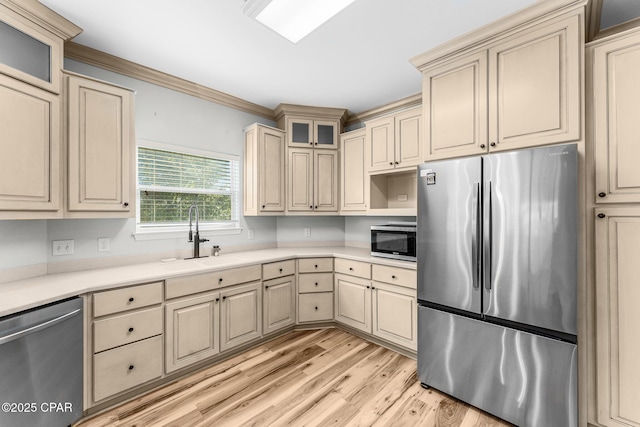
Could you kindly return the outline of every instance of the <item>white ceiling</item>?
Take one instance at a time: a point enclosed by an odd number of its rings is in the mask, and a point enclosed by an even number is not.
[[[243,14],[241,10],[242,0],[39,0],[44,4],[85,30],[73,41],[145,66],[189,80],[272,109],[281,102],[306,105],[346,108],[355,114],[420,92],[420,73],[407,61],[412,57],[453,38],[534,3],[536,0],[357,0],[342,12],[295,45]]]

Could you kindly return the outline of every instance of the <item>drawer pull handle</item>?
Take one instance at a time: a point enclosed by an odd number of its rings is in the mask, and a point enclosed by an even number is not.
[[[132,328],[131,326],[128,330],[129,333],[133,332],[134,330],[133,326]]]
[[[223,282],[223,278],[219,278],[219,283],[222,283]]]
[[[602,198],[606,197],[606,193],[602,192],[601,192],[597,195]]]
[[[134,368],[134,365],[129,365],[128,369],[131,370],[135,369]]]
[[[396,279],[396,276],[394,275],[392,275],[392,279]]]
[[[351,267],[349,267],[349,271],[353,271],[354,269]]]
[[[283,270],[281,267],[279,270],[280,274]]]
[[[132,297],[131,297],[127,300],[130,302],[134,302],[134,298]]]

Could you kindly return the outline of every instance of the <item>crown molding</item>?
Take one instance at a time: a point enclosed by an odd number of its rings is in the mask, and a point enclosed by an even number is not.
[[[324,107],[319,107],[300,105],[281,103],[274,110],[276,120],[279,120],[286,115],[309,116],[334,120],[340,120],[344,126],[347,119],[348,113],[347,109]]]
[[[350,115],[347,119],[346,125],[349,127],[379,117],[391,114],[403,110],[423,105],[422,104],[422,93],[418,93],[384,105],[379,106],[372,109]]]
[[[72,42],[65,42],[64,56],[68,58],[124,75],[130,77],[193,96],[238,110],[247,113],[257,115],[275,121],[274,111],[268,108],[187,80],[176,77],[95,49]]]
[[[79,27],[47,7],[36,1],[32,0],[0,0],[0,5],[4,6],[14,11],[29,20],[59,37],[64,40],[68,40],[80,34],[83,30]]]

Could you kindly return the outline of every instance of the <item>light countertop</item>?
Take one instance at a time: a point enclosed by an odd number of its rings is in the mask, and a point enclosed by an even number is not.
[[[101,290],[162,280],[169,278],[245,266],[273,262],[293,258],[326,257],[335,257],[411,269],[416,269],[416,263],[376,257],[372,257],[367,249],[348,247],[312,247],[310,248],[279,248],[224,254],[219,256],[188,260],[178,260],[140,264],[47,275],[0,284],[0,316],[4,316],[67,298]]]

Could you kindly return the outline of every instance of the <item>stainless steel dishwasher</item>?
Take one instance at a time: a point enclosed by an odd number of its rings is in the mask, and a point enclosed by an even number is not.
[[[0,422],[0,426],[34,427],[38,426],[61,427],[70,425],[82,416],[83,352],[82,348],[83,334],[82,299],[77,297],[11,315],[0,319]]]

